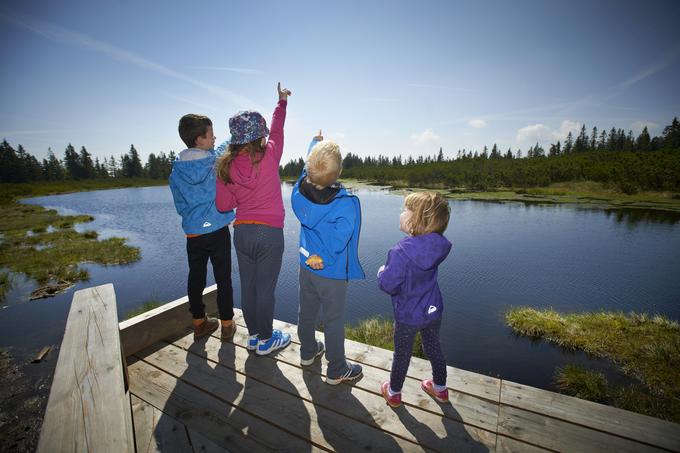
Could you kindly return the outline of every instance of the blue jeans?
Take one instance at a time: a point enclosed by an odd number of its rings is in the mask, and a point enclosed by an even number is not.
[[[301,359],[311,359],[317,352],[317,345],[315,337],[315,331],[320,310],[323,324],[326,355],[328,362],[327,376],[332,379],[342,376],[349,368],[345,359],[344,311],[346,299],[347,281],[327,278],[316,275],[311,271],[301,267],[299,273],[299,301],[298,324],[298,335],[301,345]]]

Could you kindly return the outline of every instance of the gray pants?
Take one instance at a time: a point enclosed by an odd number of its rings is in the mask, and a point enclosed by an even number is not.
[[[316,275],[311,271],[301,267],[299,273],[299,296],[298,335],[301,345],[301,359],[310,359],[317,353],[317,345],[315,337],[315,331],[320,307],[328,362],[327,376],[332,379],[337,378],[344,374],[348,369],[345,358],[344,339],[344,312],[347,288],[347,281],[326,278]]]
[[[267,339],[271,338],[275,301],[275,291],[281,267],[284,248],[283,229],[257,224],[241,224],[234,227],[234,244],[239,265],[239,273],[241,285],[241,305],[245,321],[250,335],[258,334],[260,339]]]

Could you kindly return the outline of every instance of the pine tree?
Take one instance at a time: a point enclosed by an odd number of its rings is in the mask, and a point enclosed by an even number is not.
[[[437,162],[443,162],[444,160],[443,150],[441,146],[438,154],[437,157]]]
[[[590,139],[589,151],[593,151],[597,149],[597,147],[598,131],[597,127],[593,127]]]
[[[73,146],[69,143],[65,150],[64,159],[64,165],[68,174],[70,178],[75,179],[82,179],[82,168],[79,157],[75,150]]]
[[[645,152],[650,150],[651,140],[648,130],[647,126],[645,126],[640,134],[637,139],[636,144],[639,151]]]
[[[81,174],[81,178],[85,179],[89,179],[95,177],[94,165],[92,160],[91,155],[83,145],[80,150],[79,159],[82,173]]]
[[[677,117],[674,117],[672,124],[664,128],[662,135],[663,147],[667,149],[680,151],[680,123]]]
[[[563,149],[563,154],[570,154],[573,150],[574,145],[573,141],[573,137],[571,131],[570,131],[567,136]]]

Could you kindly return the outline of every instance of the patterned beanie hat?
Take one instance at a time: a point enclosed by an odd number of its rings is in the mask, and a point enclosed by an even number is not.
[[[269,135],[269,131],[266,124],[266,121],[261,114],[255,111],[241,111],[229,119],[229,125],[231,136],[230,144],[244,144]]]

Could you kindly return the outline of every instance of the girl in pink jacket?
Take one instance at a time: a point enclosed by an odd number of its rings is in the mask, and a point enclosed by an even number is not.
[[[273,114],[270,132],[262,115],[254,111],[242,111],[229,119],[231,138],[227,152],[218,160],[217,168],[216,205],[219,211],[228,211],[237,208],[234,226],[234,244],[238,258],[241,287],[241,305],[249,333],[247,348],[261,356],[289,345],[290,335],[272,328],[275,300],[275,290],[281,266],[284,247],[283,229],[284,213],[279,172],[279,165],[283,150],[284,135],[283,131],[288,97],[292,93],[287,89],[282,89],[279,82],[278,87],[279,100]]]

